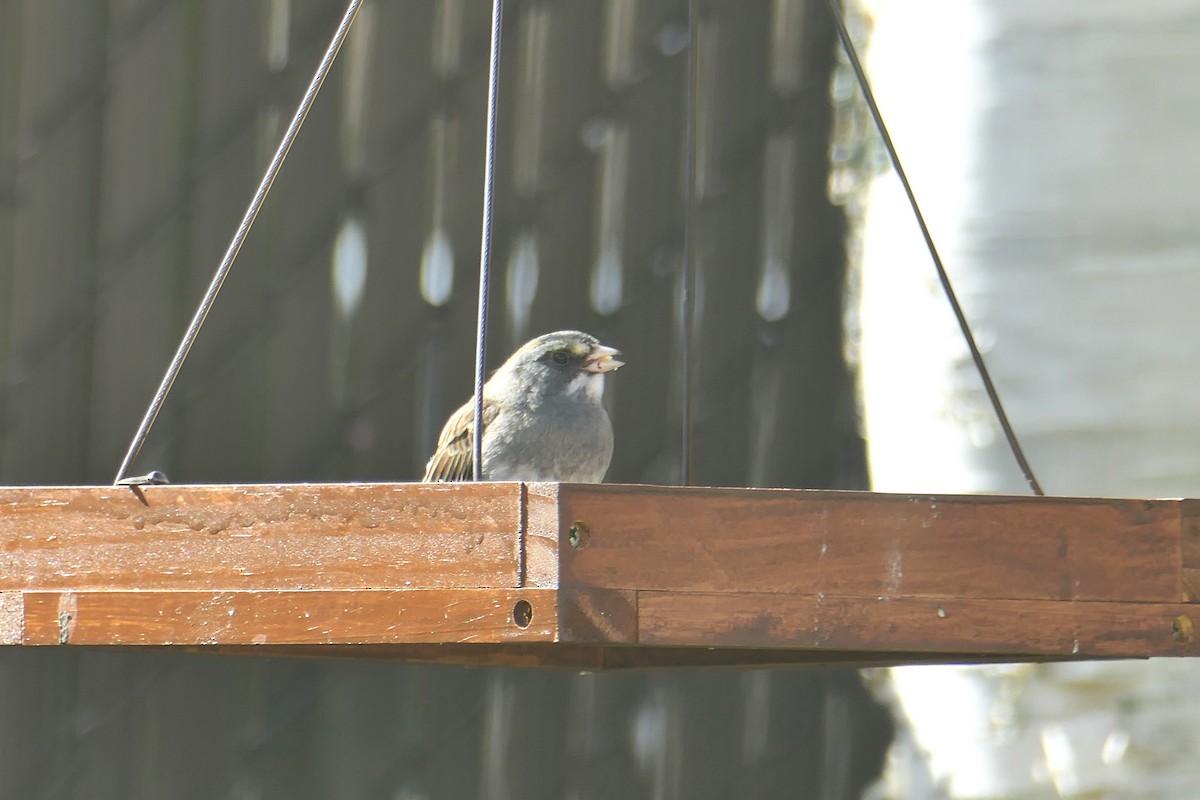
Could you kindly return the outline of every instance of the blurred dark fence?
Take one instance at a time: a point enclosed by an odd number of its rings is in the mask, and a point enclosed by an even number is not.
[[[866,698],[853,672],[809,671],[598,676],[96,653],[0,651],[0,797],[855,797],[876,772],[890,732],[886,716]],[[330,1],[0,0],[0,483],[107,483],[342,8]],[[377,0],[366,5],[134,470],[163,469],[177,482],[417,479],[444,417],[470,393],[479,233],[488,4],[480,0]],[[624,351],[628,364],[608,385],[618,444],[609,481],[673,483],[680,479],[680,283],[687,6],[663,0],[511,0],[506,5],[490,355],[495,365],[528,336],[563,327],[585,328]],[[835,49],[824,0],[699,1],[699,62],[695,480],[709,485],[864,487],[852,376],[844,358],[845,216],[828,200]]]

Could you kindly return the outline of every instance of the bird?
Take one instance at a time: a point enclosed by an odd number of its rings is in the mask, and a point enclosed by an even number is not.
[[[598,484],[607,473],[613,449],[613,433],[610,419],[602,403],[605,375],[623,366],[618,349],[602,345],[596,337],[580,331],[564,330],[541,335],[524,344],[493,373],[483,388],[482,479],[494,481],[547,481]],[[473,479],[474,450],[473,443],[474,401],[468,401],[450,416],[442,430],[434,453],[427,464],[423,482],[466,481]]]

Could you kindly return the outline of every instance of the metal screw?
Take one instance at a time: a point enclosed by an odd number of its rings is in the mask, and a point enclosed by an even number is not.
[[[584,522],[576,521],[569,526],[567,536],[568,542],[572,548],[579,549],[586,545],[590,537],[590,530]]]
[[[1173,638],[1177,641],[1185,643],[1192,643],[1194,636],[1194,627],[1192,622],[1188,616],[1184,615],[1178,615],[1173,622]]]

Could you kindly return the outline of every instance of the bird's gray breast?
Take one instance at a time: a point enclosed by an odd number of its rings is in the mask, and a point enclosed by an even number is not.
[[[552,481],[589,483],[601,481],[608,469],[613,449],[612,427],[607,413],[599,403],[570,397],[560,397],[544,401],[529,409],[505,408],[493,420],[483,438],[483,475],[486,480]]]

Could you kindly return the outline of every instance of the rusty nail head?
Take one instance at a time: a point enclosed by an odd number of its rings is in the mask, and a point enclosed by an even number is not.
[[[581,521],[576,521],[569,525],[567,539],[571,547],[577,549],[584,547],[587,543],[590,536],[590,531],[587,525]]]

